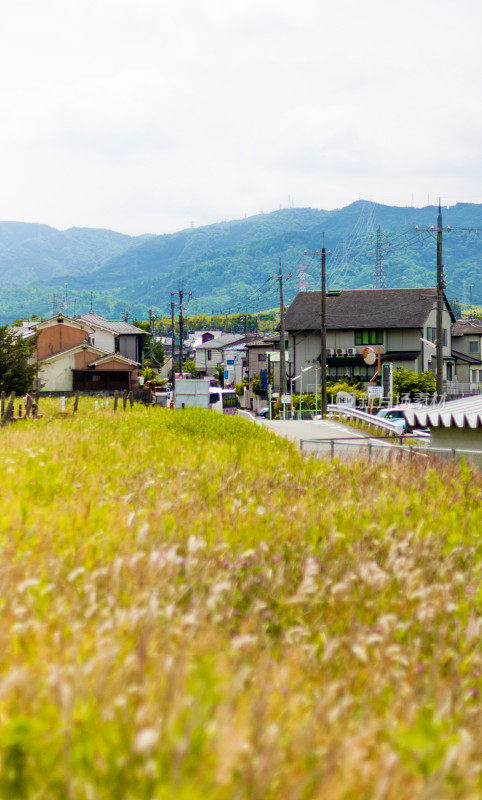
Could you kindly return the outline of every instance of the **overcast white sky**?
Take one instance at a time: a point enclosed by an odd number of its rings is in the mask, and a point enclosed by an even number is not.
[[[289,194],[296,205],[335,209],[360,197],[398,205],[423,205],[441,195],[443,204],[481,201],[482,157],[481,46],[482,5],[479,0],[364,0],[298,0],[290,3],[277,0],[0,0],[0,219],[44,222],[56,227],[83,226],[106,227],[130,233],[158,233],[271,210],[287,205]]]

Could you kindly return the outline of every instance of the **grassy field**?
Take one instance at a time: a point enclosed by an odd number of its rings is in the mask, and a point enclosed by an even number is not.
[[[117,414],[83,399],[76,419],[55,419],[58,401],[45,401],[43,420],[20,422],[1,430],[0,599],[0,798],[34,800],[309,800],[422,800],[481,797],[481,612],[480,473],[450,464],[433,469],[422,464],[336,464],[302,457],[292,445],[247,421],[194,410],[176,413],[142,406]]]

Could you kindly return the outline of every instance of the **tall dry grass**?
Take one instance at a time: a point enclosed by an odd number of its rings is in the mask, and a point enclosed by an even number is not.
[[[21,422],[0,431],[0,584],[0,797],[85,800],[160,798],[220,800],[305,800],[309,798],[403,800],[481,797],[481,757],[480,474],[463,466],[340,464],[302,458],[291,445],[246,421],[195,410],[175,413],[151,407],[116,413],[84,401],[76,419],[55,420],[56,401],[49,402],[42,422]]]

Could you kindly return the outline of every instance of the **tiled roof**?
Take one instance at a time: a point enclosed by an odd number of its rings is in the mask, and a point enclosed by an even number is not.
[[[146,331],[122,320],[109,320],[101,316],[94,313],[88,313],[78,318],[80,320],[95,327],[99,327],[117,334],[137,334],[148,335]]]
[[[333,330],[337,329],[396,328],[422,328],[429,313],[434,307],[436,296],[436,288],[427,288],[386,289],[370,290],[345,290],[338,293],[328,293],[326,299],[327,328]],[[321,291],[309,291],[298,293],[286,312],[285,321],[285,329],[291,332],[296,331],[319,330],[321,317]],[[455,319],[447,303],[450,312],[454,321]]]
[[[452,336],[461,336],[467,334],[482,335],[482,321],[472,320],[457,320],[452,326],[451,330]]]
[[[457,400],[446,402],[443,407],[425,410],[417,409],[408,409],[404,412],[408,422],[411,425],[418,425],[421,427],[452,427],[463,428],[467,427],[474,429],[482,426],[482,395],[475,395],[477,396],[465,397]]]
[[[219,350],[235,343],[247,342],[256,337],[248,336],[244,336],[244,334],[223,334],[198,346],[196,350],[211,349]]]

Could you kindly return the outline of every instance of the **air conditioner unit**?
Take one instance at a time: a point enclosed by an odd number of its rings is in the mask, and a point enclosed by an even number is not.
[[[344,356],[345,356],[346,352],[344,348],[338,348],[337,347],[336,352],[337,357]]]
[[[327,357],[333,357],[335,354],[335,350],[332,348],[327,348],[326,353],[327,351]]]
[[[357,352],[355,348],[348,348],[347,351],[347,355],[352,357],[357,355]]]

